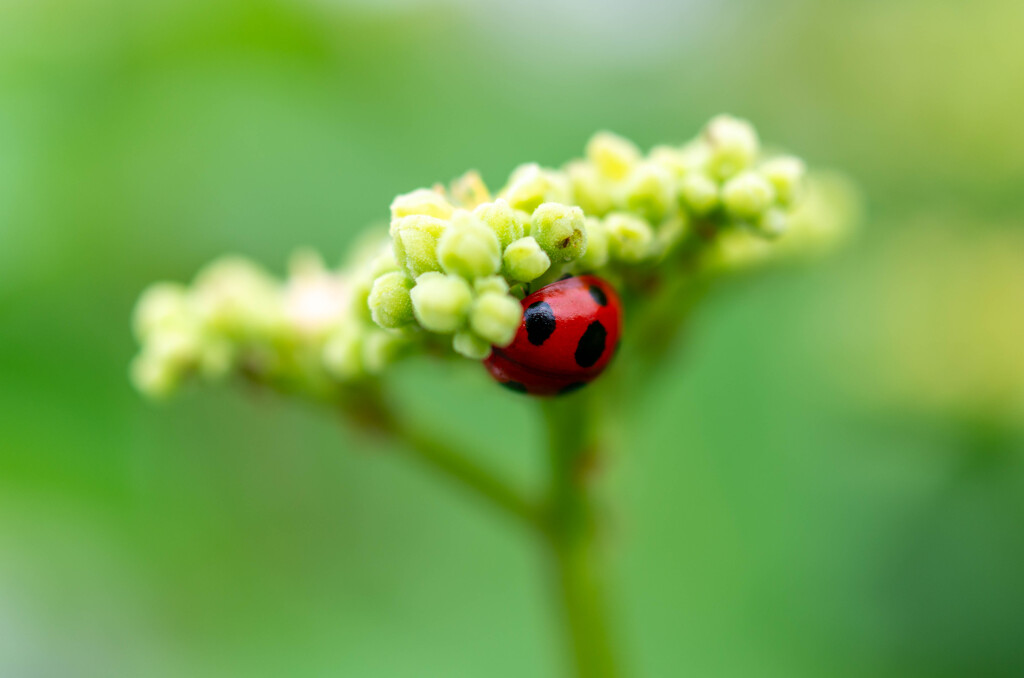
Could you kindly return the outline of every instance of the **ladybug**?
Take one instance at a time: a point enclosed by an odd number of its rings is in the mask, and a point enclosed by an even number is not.
[[[622,318],[621,303],[613,288],[605,281],[595,276],[585,275],[565,278],[542,288],[522,300],[523,319],[512,343],[504,348],[495,347],[484,363],[492,377],[508,389],[540,396],[558,395],[581,388],[594,379],[604,370],[614,353],[620,337]]]

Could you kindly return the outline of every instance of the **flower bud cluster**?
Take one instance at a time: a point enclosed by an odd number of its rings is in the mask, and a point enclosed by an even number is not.
[[[802,161],[790,156],[764,157],[756,131],[745,121],[723,115],[712,119],[697,138],[682,146],[657,146],[645,155],[629,141],[607,132],[596,134],[587,145],[585,159],[570,163],[566,168],[573,200],[589,215],[601,217],[611,213],[627,213],[646,221],[655,232],[642,258],[658,258],[684,238],[690,225],[699,222],[706,228],[720,229],[732,227],[746,229],[768,238],[777,238],[787,230],[789,213],[801,198],[805,169]],[[641,255],[634,228],[631,245],[626,246],[635,259]]]
[[[455,181],[447,191],[442,185],[398,196],[391,205],[391,239],[398,270],[379,276],[368,299],[373,319],[383,328],[419,327],[429,332],[451,336],[455,351],[477,359],[512,340],[520,320],[518,297],[566,273],[601,272],[662,261],[699,226],[705,236],[733,230],[751,236],[766,250],[787,231],[803,191],[804,165],[790,156],[763,157],[757,135],[748,122],[721,115],[710,122],[698,138],[680,147],[660,146],[645,155],[632,142],[607,132],[596,134],[586,146],[585,158],[568,163],[563,169],[547,169],[531,163],[518,167],[494,197],[475,171]]]
[[[366,256],[346,273],[328,270],[316,253],[300,252],[292,257],[288,278],[280,281],[251,261],[237,256],[222,257],[201,271],[190,286],[165,282],[152,285],[141,296],[135,308],[133,330],[142,347],[131,366],[132,381],[141,392],[157,398],[172,393],[191,375],[213,380],[238,375],[285,389],[323,394],[341,384],[381,370],[398,356],[409,338],[379,328],[371,318],[365,301],[372,281],[382,270],[397,269],[389,250],[377,248],[378,256]]]
[[[536,167],[518,172],[508,196],[494,199],[477,175],[471,174],[457,181],[449,194],[443,189],[422,189],[397,197],[392,204],[391,239],[397,270],[387,272],[374,279],[368,301],[372,319],[383,328],[398,329],[417,327],[428,332],[450,336],[454,351],[477,360],[489,356],[492,346],[506,346],[513,340],[522,318],[520,300],[525,285],[577,259],[586,251],[588,231],[581,208],[547,200],[550,191],[549,174]]]
[[[493,194],[476,172],[469,172],[446,187],[423,188],[399,196],[391,203],[390,241],[376,244],[342,271],[328,271],[315,255],[296,256],[289,278],[281,282],[244,259],[229,257],[213,263],[188,287],[163,282],[148,289],[136,308],[136,333],[143,347],[132,368],[139,389],[157,396],[171,391],[190,373],[213,377],[237,373],[283,387],[317,391],[333,388],[379,371],[399,357],[408,344],[446,342],[458,353],[477,360],[512,342],[522,321],[521,298],[566,274],[595,273],[621,284],[620,294],[630,296],[630,283],[647,277],[714,273],[743,268],[783,254],[817,248],[833,239],[845,226],[831,203],[849,201],[849,191],[830,182],[806,185],[804,164],[793,156],[766,156],[750,123],[719,115],[695,139],[681,146],[658,146],[645,154],[629,140],[602,131],[586,144],[584,157],[555,170],[528,163],[514,170],[505,185]]]

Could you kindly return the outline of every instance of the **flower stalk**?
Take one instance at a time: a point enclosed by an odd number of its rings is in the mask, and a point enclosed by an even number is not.
[[[602,558],[605,532],[595,486],[599,470],[604,461],[604,451],[595,410],[599,388],[543,402],[542,407],[546,430],[550,478],[544,542],[553,566],[553,578],[575,674],[579,678],[614,678],[621,675],[608,599],[607,570]]]
[[[400,416],[389,407],[380,388],[375,384],[365,386],[358,399],[358,405],[348,402],[341,410],[349,423],[368,433],[382,437],[393,442],[414,461],[493,508],[532,530],[543,530],[543,523],[538,503],[525,492],[515,487],[495,472],[476,461],[471,453],[461,449],[444,438],[434,435],[419,423],[411,423],[407,417]]]

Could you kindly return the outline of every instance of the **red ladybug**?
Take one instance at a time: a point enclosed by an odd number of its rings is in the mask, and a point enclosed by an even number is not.
[[[556,395],[578,389],[597,377],[609,362],[619,341],[622,321],[621,303],[613,288],[599,277],[586,275],[566,278],[546,286],[522,300],[523,320],[512,343],[504,348],[493,348],[492,355],[483,362],[491,375],[500,383],[510,389],[535,395]]]

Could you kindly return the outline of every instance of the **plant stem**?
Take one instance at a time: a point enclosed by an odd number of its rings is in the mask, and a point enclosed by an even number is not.
[[[389,404],[379,387],[365,386],[357,397],[343,402],[341,410],[356,428],[394,440],[400,448],[421,464],[465,489],[485,502],[535,530],[543,529],[541,513],[536,502],[492,471],[479,464],[469,455],[442,438],[435,437],[426,432],[422,426],[409,422],[407,417],[399,416]]]
[[[592,483],[600,456],[597,403],[598,389],[593,386],[579,393],[542,401],[542,408],[546,425],[550,472],[550,486],[546,504],[542,508],[493,472],[481,466],[446,441],[431,436],[393,411],[378,388],[365,388],[357,397],[342,404],[342,410],[356,427],[394,439],[419,462],[458,484],[539,533],[551,559],[561,612],[577,678],[617,678],[621,676],[614,649],[611,626],[606,608],[605,575],[599,552],[601,531],[596,511]]]
[[[592,482],[599,451],[593,395],[586,390],[580,393],[544,401],[543,408],[548,436],[551,482],[546,531],[546,543],[553,561],[555,578],[576,676],[580,678],[614,678],[620,675],[612,640],[612,631],[606,608],[605,575],[599,556],[600,531],[594,503]]]
[[[398,424],[391,432],[417,460],[433,470],[455,482],[498,509],[534,528],[539,527],[541,523],[537,506],[522,493],[491,471],[481,466],[467,455],[444,442],[424,433],[418,426]]]

